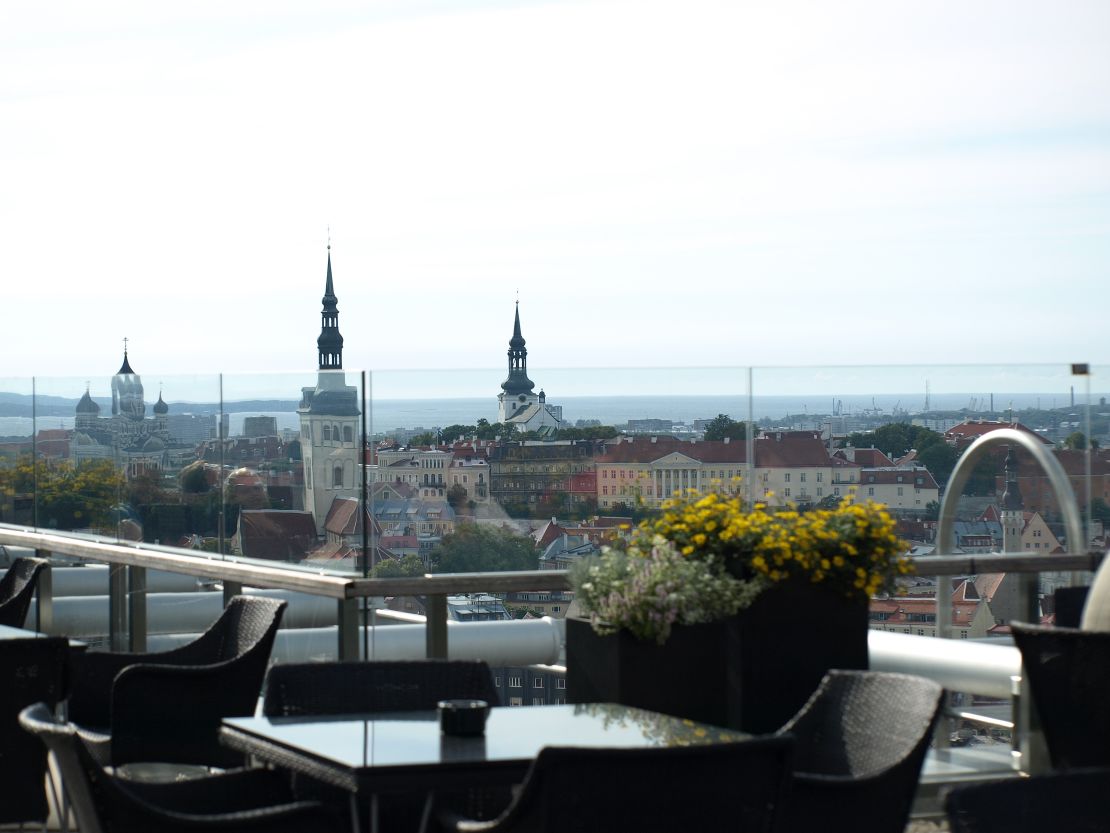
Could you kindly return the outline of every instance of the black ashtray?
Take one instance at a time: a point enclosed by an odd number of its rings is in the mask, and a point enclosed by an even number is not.
[[[437,705],[439,715],[441,731],[445,734],[456,736],[479,736],[483,734],[489,711],[489,705],[487,701],[478,699],[452,699],[439,701]]]

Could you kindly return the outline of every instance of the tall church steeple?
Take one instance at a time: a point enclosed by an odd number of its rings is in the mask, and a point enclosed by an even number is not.
[[[342,370],[342,360],[343,338],[339,332],[338,321],[337,297],[334,292],[329,241],[325,292],[322,301],[322,329],[318,340],[319,370]]]
[[[1005,460],[1005,487],[1000,503],[1000,521],[1003,531],[1003,552],[1012,554],[1023,552],[1021,536],[1025,525],[1023,500],[1018,483],[1017,472],[1017,463],[1013,447],[1010,445]]]
[[[509,343],[508,358],[509,372],[508,376],[501,386],[505,393],[512,396],[521,395],[530,395],[534,388],[534,383],[527,377],[527,351],[525,345],[525,340],[522,336],[519,315],[519,300],[516,305],[513,335]]]

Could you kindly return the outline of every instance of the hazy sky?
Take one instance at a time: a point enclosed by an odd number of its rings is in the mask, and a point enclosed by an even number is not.
[[[1110,361],[1107,318],[1110,269],[1110,2],[1090,2],[581,2],[373,1],[109,2],[0,3],[0,261],[5,303],[0,376],[112,374],[129,336],[132,362],[142,375],[314,368],[329,225],[347,368],[503,368],[517,291],[531,368]]]

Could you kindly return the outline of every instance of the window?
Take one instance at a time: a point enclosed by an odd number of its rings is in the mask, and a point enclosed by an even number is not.
[[[513,707],[516,706],[523,706],[523,701],[521,697],[509,697],[509,706]]]
[[[900,496],[899,497],[903,496],[903,487],[899,486],[898,488],[897,486],[897,496]]]
[[[817,487],[816,490],[816,496],[820,498],[823,494],[823,488],[821,487]]]
[[[323,439],[326,443],[331,440],[331,429],[329,425],[323,425]]]
[[[791,478],[791,474],[789,472],[784,474],[784,482],[790,482]]]
[[[817,472],[816,474],[816,478],[817,482],[822,482],[823,480],[823,473],[821,472]]]
[[[351,426],[345,426],[343,429],[343,434],[344,442],[350,443],[353,442],[353,430]]]
[[[874,487],[868,487],[868,495],[870,496],[874,496]]]
[[[545,704],[545,698],[541,697],[532,697],[532,705],[537,706],[541,706]]]
[[[564,677],[556,678],[556,689],[561,690],[566,690],[566,680]]]
[[[553,605],[551,609],[552,611],[556,613],[561,611],[561,606],[559,605]]]
[[[521,677],[517,676],[510,676],[508,679],[508,686],[515,688],[521,688],[522,686]]]
[[[343,470],[341,466],[336,466],[333,471],[333,487],[343,487]]]
[[[968,637],[968,631],[964,630],[961,630],[960,634],[960,638],[963,639],[967,639]]]
[[[787,486],[784,490],[784,496],[786,497],[790,497],[791,495],[791,489]]]
[[[800,482],[806,482],[807,478],[807,473],[803,472],[801,473],[800,474]]]
[[[535,677],[533,683],[533,687],[537,689],[544,689],[544,682],[542,677]]]
[[[500,677],[494,677],[495,687],[500,688],[501,686],[501,682],[502,682]]]

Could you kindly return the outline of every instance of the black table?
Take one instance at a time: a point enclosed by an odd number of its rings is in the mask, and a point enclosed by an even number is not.
[[[220,742],[260,761],[306,774],[350,791],[354,808],[356,796],[374,797],[384,792],[426,792],[494,783],[509,784],[520,783],[540,749],[546,746],[647,747],[745,740],[748,734],[615,704],[580,704],[569,705],[492,708],[484,736],[470,738],[441,735],[436,711],[343,716],[224,718]]]

